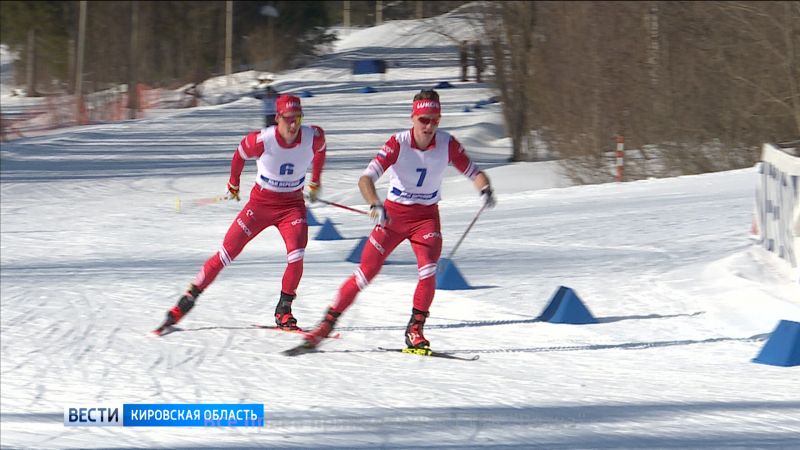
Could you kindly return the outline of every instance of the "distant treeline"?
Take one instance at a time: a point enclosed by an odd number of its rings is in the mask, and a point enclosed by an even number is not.
[[[608,181],[613,177],[608,168],[616,134],[624,135],[626,148],[637,148],[626,172],[630,178],[705,172],[749,166],[758,159],[760,144],[795,139],[800,135],[800,2],[713,2],[638,1],[634,2],[506,2],[489,2],[483,12],[487,44],[492,47],[496,74],[495,79],[503,101],[508,130],[514,142],[514,160],[528,160],[552,157],[562,159],[574,180],[584,182]]]
[[[128,82],[134,64],[136,81],[158,87],[173,87],[192,82],[198,82],[225,72],[226,16],[226,1],[88,1],[83,64],[84,93]],[[232,6],[232,71],[253,70],[279,71],[299,66],[314,57],[335,39],[329,27],[342,24],[346,1],[233,1]],[[29,86],[32,95],[74,91],[80,1],[6,1],[0,2],[0,41],[18,53],[21,58],[16,66],[17,83]],[[465,2],[442,1],[438,2],[384,1],[381,5],[381,20],[408,19],[441,14]],[[351,26],[375,25],[377,1],[350,1],[347,8]]]
[[[226,34],[226,1],[88,1],[87,6],[83,76],[86,92],[126,82],[130,76],[129,67],[135,65],[137,81],[151,85],[168,86],[201,81],[214,74],[224,74]],[[1,5],[0,41],[20,53],[21,59],[17,67],[18,82],[26,85],[32,57],[35,63],[36,79],[35,89],[43,94],[57,89],[73,91],[78,34],[79,1],[3,1]],[[325,2],[270,2],[279,14],[277,18],[263,14],[261,9],[267,2],[233,1],[232,67],[234,71],[241,68],[278,69],[290,65],[293,57],[311,56],[316,45],[332,41],[334,37],[326,30],[332,21]],[[270,31],[274,37],[274,43],[266,40]]]
[[[758,159],[760,143],[800,139],[800,2],[671,1],[565,2],[494,1],[473,3],[460,11],[474,12],[473,30],[482,32],[488,71],[486,79],[499,91],[515,161],[555,158],[564,160],[571,176],[578,182],[608,181],[613,175],[609,167],[616,135],[624,135],[627,150],[626,169],[627,179],[713,171],[748,166]],[[88,1],[83,72],[84,93],[132,81],[169,89],[225,73],[226,1]],[[233,5],[232,70],[286,70],[307,62],[334,40],[330,26],[343,24],[346,11],[352,26],[373,25],[380,16],[384,20],[434,17],[469,2],[456,1],[421,2],[413,1],[234,1]],[[4,1],[0,3],[0,41],[19,53],[16,82],[27,85],[31,95],[74,91],[79,1]],[[443,36],[455,45],[459,42],[455,36]],[[436,19],[429,22],[436,32]]]

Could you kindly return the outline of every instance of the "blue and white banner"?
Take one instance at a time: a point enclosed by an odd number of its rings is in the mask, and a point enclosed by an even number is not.
[[[438,190],[431,193],[413,193],[405,191],[402,191],[394,186],[391,191],[391,194],[401,199],[406,199],[417,200],[415,199],[424,200],[430,200],[434,198],[438,195]]]
[[[298,187],[304,183],[305,176],[301,177],[300,179],[294,180],[285,181],[273,179],[267,177],[263,175],[260,175],[260,179],[267,185],[279,188],[294,188]]]
[[[264,427],[264,404],[123,404],[121,405],[100,405],[65,407],[64,414],[64,426],[91,426],[158,427]]]
[[[791,267],[796,269],[800,267],[799,255],[800,251],[800,158],[788,154],[769,144],[763,146],[762,161],[759,165],[759,179],[756,191],[756,214],[758,230],[758,238],[762,246],[767,250],[774,253],[787,262]]]

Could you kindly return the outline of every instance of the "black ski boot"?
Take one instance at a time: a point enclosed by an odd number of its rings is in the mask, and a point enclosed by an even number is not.
[[[275,319],[277,327],[288,330],[298,330],[297,321],[293,315],[291,307],[293,301],[296,297],[296,295],[292,295],[281,292],[280,299],[275,310]]]

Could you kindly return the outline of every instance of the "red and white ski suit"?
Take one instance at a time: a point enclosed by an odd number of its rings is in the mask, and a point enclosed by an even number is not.
[[[249,242],[268,226],[276,226],[285,243],[288,263],[282,279],[282,292],[294,295],[302,277],[304,252],[308,238],[307,216],[303,193],[307,171],[311,168],[311,181],[319,185],[325,158],[326,144],[323,130],[316,126],[301,126],[296,141],[287,145],[277,131],[276,125],[248,134],[240,143],[232,159],[229,183],[234,186],[239,186],[241,173],[247,159],[255,159],[257,166],[256,182],[251,191],[250,198],[231,225],[224,238],[221,249],[206,261],[193,282],[201,291],[211,284],[223,268],[232,262]]]
[[[416,256],[419,278],[413,299],[414,308],[423,311],[428,311],[435,293],[437,264],[441,254],[442,242],[438,204],[443,177],[449,163],[473,181],[480,171],[470,160],[461,144],[447,132],[437,130],[433,139],[426,149],[418,149],[413,137],[413,129],[392,135],[363,173],[375,181],[387,171],[390,178],[389,188],[384,207],[389,219],[385,226],[375,226],[362,253],[359,268],[342,284],[333,303],[333,310],[340,313],[346,310],[353,302],[360,291],[364,289],[379,272],[388,256],[401,242],[408,239]]]

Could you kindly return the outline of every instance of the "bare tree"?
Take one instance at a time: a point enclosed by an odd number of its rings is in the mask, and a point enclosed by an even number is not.
[[[527,159],[529,141],[527,137],[532,127],[530,96],[532,92],[533,66],[531,66],[534,41],[534,32],[536,20],[536,2],[509,1],[507,2],[493,2],[489,3],[485,25],[485,34],[490,46],[495,70],[494,80],[500,94],[506,126],[512,142],[512,161],[522,161]]]
[[[796,135],[800,135],[800,2],[713,2],[708,5],[726,26],[718,28],[715,36],[721,44],[714,48],[727,76],[740,88],[751,93],[756,102],[744,112],[747,116],[764,115],[774,120],[784,116],[793,120]],[[781,138],[777,135],[773,140]]]
[[[798,123],[800,99],[800,3],[794,2],[592,2],[492,2],[486,22],[486,35],[492,45],[496,76],[496,87],[504,104],[504,112],[515,161],[525,159],[525,137],[534,134],[561,160],[569,175],[577,182],[599,182],[612,180],[614,136],[624,135],[630,162],[629,179],[728,169],[750,165],[757,157],[759,144],[800,134]]]

